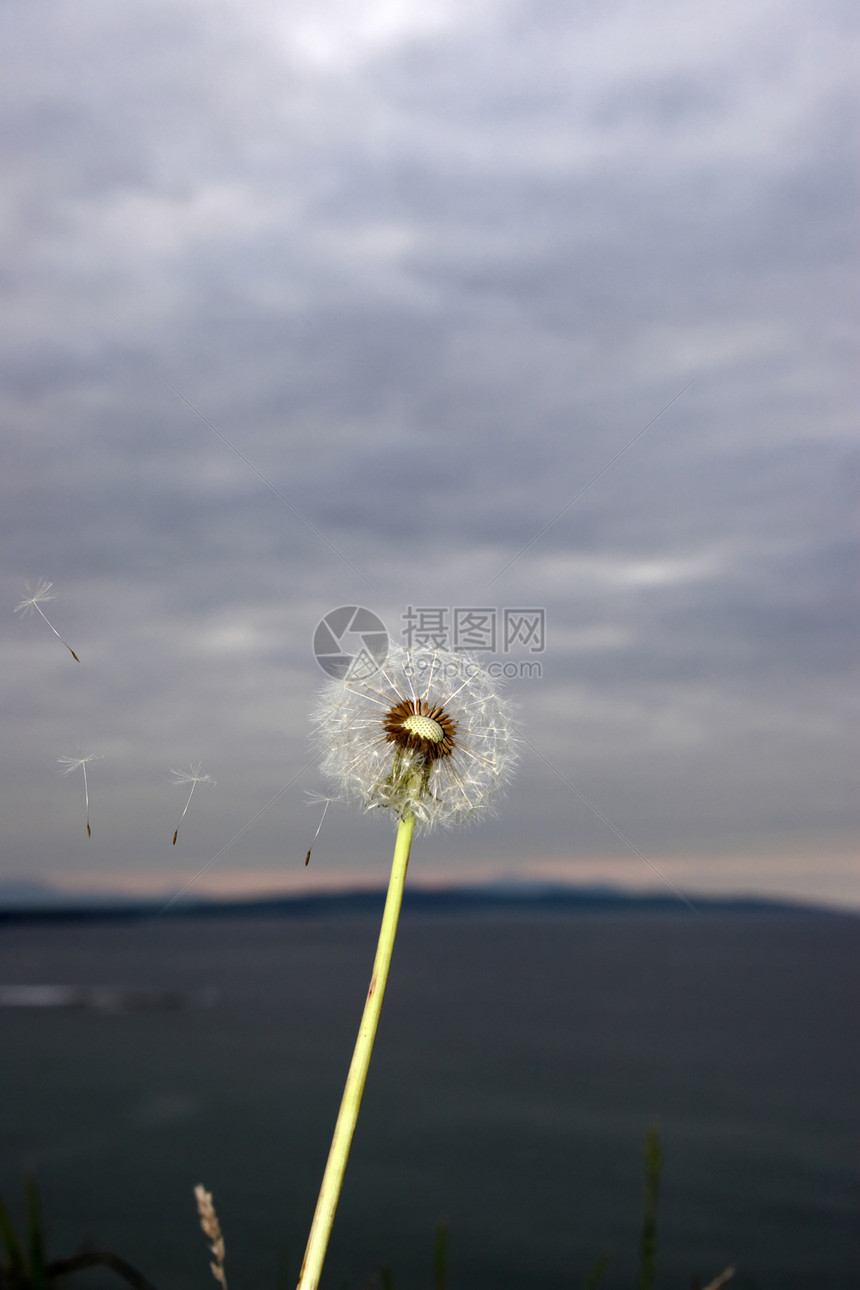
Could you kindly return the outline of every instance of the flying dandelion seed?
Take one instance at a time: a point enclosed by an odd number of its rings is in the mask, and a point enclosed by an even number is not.
[[[39,579],[34,591],[19,603],[15,608],[14,612],[26,617],[36,610],[57,638],[68,649],[75,661],[80,661],[77,655],[70,645],[63,639],[40,607],[42,603],[57,599],[56,593],[52,591],[53,583],[44,579]],[[30,592],[29,583],[26,588]]]
[[[306,868],[309,864],[312,850],[316,842],[322,828],[326,815],[329,806],[334,799],[330,797],[325,797],[312,792],[310,794],[311,800],[307,805],[323,804],[323,812],[318,826],[306,855],[305,864]]]
[[[201,763],[190,765],[188,772],[171,769],[171,773],[174,777],[173,782],[175,786],[191,785],[189,795],[179,819],[173,837],[173,845],[176,845],[179,829],[187,811],[197,784],[206,784],[214,787],[215,781],[207,774],[203,774]]]
[[[82,769],[84,782],[85,794],[86,826],[88,837],[91,837],[91,832],[89,812],[88,784],[86,767],[89,762],[96,759],[100,759],[98,755],[93,753],[83,757],[62,756],[56,760],[64,767],[60,774],[66,775],[70,774],[79,767]]]

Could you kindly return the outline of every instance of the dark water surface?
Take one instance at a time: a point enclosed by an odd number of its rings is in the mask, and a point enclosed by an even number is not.
[[[604,1286],[633,1288],[641,1213],[643,1136],[658,1119],[663,1142],[658,1285],[685,1288],[734,1264],[738,1289],[843,1290],[860,1285],[857,986],[860,969],[860,920],[824,915],[684,914],[407,915],[401,926],[389,990],[323,1284],[361,1290],[387,1261],[397,1290],[423,1290],[431,1285],[430,1256],[437,1219],[450,1224],[450,1290],[556,1290],[581,1286],[601,1252],[613,1256]],[[197,1181],[212,1189],[225,1233],[230,1290],[272,1290],[294,1286],[367,985],[377,932],[376,917],[260,917],[0,927],[0,983],[54,983],[218,994],[214,1003],[135,1011],[0,1008],[0,1190],[18,1211],[24,1172],[34,1171],[42,1190],[52,1255],[68,1254],[86,1240],[113,1250],[140,1268],[162,1290],[213,1286],[191,1192]]]

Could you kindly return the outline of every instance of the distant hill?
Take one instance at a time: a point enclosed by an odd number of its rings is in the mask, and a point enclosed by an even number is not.
[[[46,883],[27,880],[2,880],[0,884],[0,907],[24,907],[36,905],[46,905],[55,903],[57,896],[56,890]]]
[[[106,890],[83,891],[70,893],[46,882],[24,879],[0,880],[0,913],[8,911],[45,910],[108,909],[145,905],[153,903]]]
[[[141,920],[155,917],[198,918],[288,917],[292,918],[379,915],[386,897],[384,888],[227,900],[182,897],[171,904],[169,894],[159,899],[136,899],[103,892],[69,895],[45,884],[34,882],[0,882],[0,923]],[[846,913],[793,902],[754,897],[694,897],[692,910],[672,893],[631,894],[607,885],[577,886],[535,882],[501,882],[467,887],[407,888],[403,907],[405,916],[463,915],[541,913],[656,913],[684,915],[723,913],[819,914]]]

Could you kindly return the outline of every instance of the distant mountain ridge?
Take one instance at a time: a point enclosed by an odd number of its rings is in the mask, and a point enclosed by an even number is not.
[[[211,896],[142,898],[107,892],[66,893],[41,882],[0,881],[0,923],[147,919],[154,917],[319,917],[380,912],[386,895],[383,887],[226,899]],[[533,880],[501,881],[465,886],[406,888],[404,914],[446,914],[587,912],[670,913],[693,915],[697,913],[854,914],[846,911],[761,896],[691,897],[692,909],[671,892],[636,894],[605,884],[578,886]]]

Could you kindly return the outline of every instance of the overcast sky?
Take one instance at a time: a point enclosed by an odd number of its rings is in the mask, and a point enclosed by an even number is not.
[[[317,622],[338,605],[365,605],[400,639],[407,609],[525,609],[545,609],[544,652],[519,644],[481,656],[516,673],[530,660],[542,673],[509,680],[525,738],[521,769],[495,820],[463,833],[430,833],[414,848],[412,881],[554,877],[660,888],[660,874],[685,893],[754,891],[860,905],[857,822],[856,400],[857,15],[849,0],[606,0],[125,0],[7,0],[2,7],[2,604],[3,809],[0,878],[171,892],[195,878],[197,890],[261,890],[385,879],[394,836],[388,820],[333,806],[307,871],[303,860],[320,815],[305,790],[324,790],[308,741],[308,719],[323,675],[311,648]],[[42,606],[80,664],[40,619],[12,613],[39,576],[53,581],[57,599]],[[218,783],[197,789],[174,848],[170,841],[186,796],[168,772],[198,762]],[[58,757],[89,755],[91,839],[86,837],[82,772],[62,777]]]

